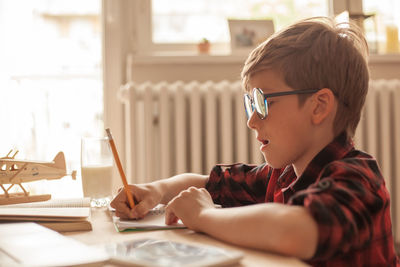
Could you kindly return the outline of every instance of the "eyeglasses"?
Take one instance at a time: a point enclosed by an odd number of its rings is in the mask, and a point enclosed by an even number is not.
[[[268,94],[264,94],[260,88],[254,88],[252,93],[253,97],[252,97],[247,93],[244,94],[244,104],[247,117],[249,119],[255,110],[260,119],[265,119],[268,115],[268,103],[267,98],[290,95],[301,94],[311,94],[316,92],[321,89],[315,89],[297,90],[280,92]]]

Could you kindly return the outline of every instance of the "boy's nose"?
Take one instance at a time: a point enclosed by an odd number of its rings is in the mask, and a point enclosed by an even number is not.
[[[254,111],[250,117],[249,118],[247,122],[247,126],[251,129],[255,130],[257,125],[257,121],[259,121],[260,120],[255,111]]]

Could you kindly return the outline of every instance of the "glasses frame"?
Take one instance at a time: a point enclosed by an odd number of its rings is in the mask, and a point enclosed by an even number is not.
[[[252,94],[253,96],[252,97],[247,93],[244,94],[244,103],[246,114],[249,120],[254,111],[255,110],[258,116],[261,120],[264,120],[268,115],[268,103],[267,98],[282,96],[292,95],[303,94],[311,94],[319,91],[321,89],[313,89],[297,90],[278,92],[274,93],[266,94],[263,93],[262,89],[258,88],[253,88]],[[255,104],[254,100],[256,92],[264,96],[264,109],[266,115],[265,116],[256,108],[259,107]],[[248,106],[245,102],[250,101],[251,112],[252,113],[248,112],[247,106]]]

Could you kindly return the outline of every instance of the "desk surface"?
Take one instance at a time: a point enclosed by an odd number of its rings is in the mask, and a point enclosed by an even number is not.
[[[71,237],[86,244],[91,245],[105,244],[110,243],[147,238],[161,239],[168,240],[179,241],[187,243],[198,244],[211,245],[227,249],[242,251],[244,255],[240,266],[308,266],[296,258],[289,258],[277,255],[244,248],[232,245],[222,242],[204,234],[196,233],[187,229],[150,231],[140,232],[134,232],[118,233],[115,229],[108,211],[103,209],[92,209],[91,219],[93,230],[86,232],[72,232],[66,233],[63,235]]]

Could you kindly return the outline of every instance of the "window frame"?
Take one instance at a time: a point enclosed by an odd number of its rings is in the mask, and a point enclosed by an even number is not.
[[[134,38],[136,42],[136,46],[133,49],[134,53],[138,55],[148,55],[164,53],[173,53],[184,54],[196,52],[197,44],[195,43],[153,43],[152,38],[152,0],[136,0],[134,8],[137,25],[134,33]],[[349,5],[349,9],[355,12],[362,13],[362,0],[328,0],[328,4],[329,14],[332,15],[338,14],[347,9],[347,5]],[[212,50],[211,54],[226,54],[230,52],[230,43],[212,43]]]
[[[180,52],[184,54],[188,52],[195,52],[197,48],[197,43],[154,43],[152,40],[152,0],[136,0],[135,3],[135,15],[137,19],[136,35],[137,47],[134,48],[134,51],[138,54],[150,54],[160,52]],[[230,49],[229,47],[229,43],[212,43],[212,52],[219,54],[226,52]]]

